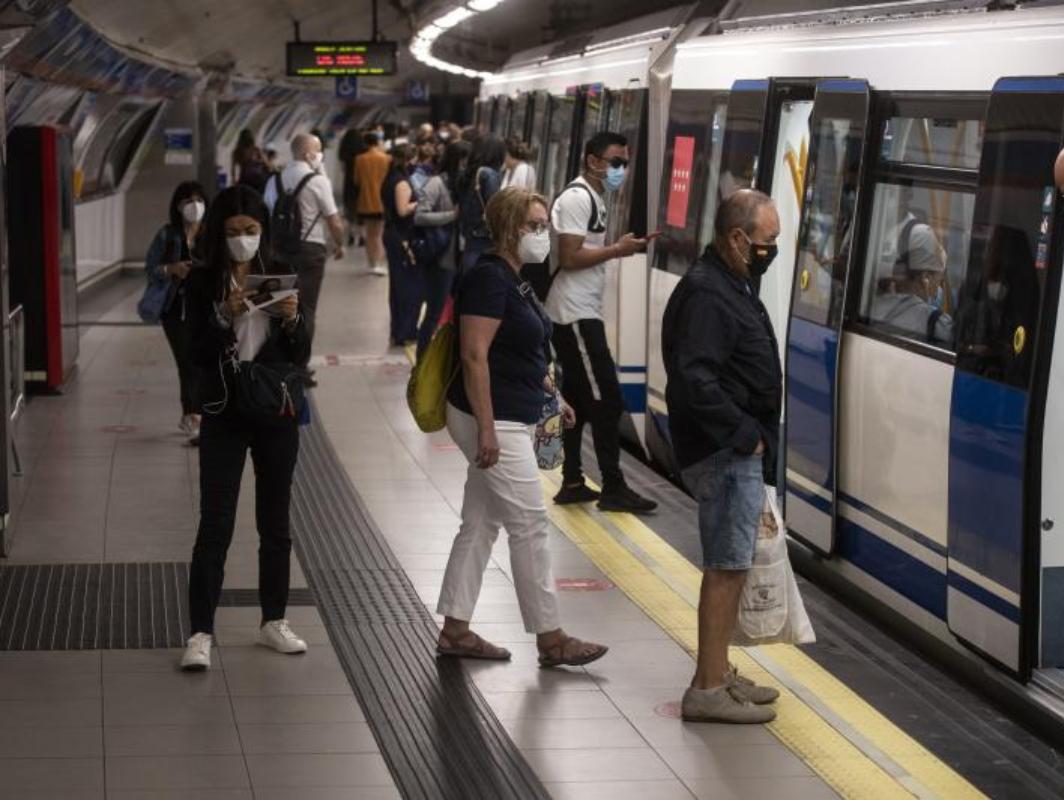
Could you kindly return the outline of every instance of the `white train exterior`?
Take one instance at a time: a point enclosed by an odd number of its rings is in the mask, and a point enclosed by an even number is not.
[[[579,165],[570,155],[567,175],[543,146],[577,149],[586,133],[618,119],[608,108],[638,92],[650,108],[624,120],[635,135],[635,186],[617,202],[614,229],[660,230],[663,235],[650,255],[611,265],[607,324],[638,440],[665,469],[671,460],[660,348],[660,318],[672,288],[709,241],[718,198],[743,185],[771,193],[781,211],[780,255],[759,286],[779,338],[786,376],[781,483],[789,532],[831,571],[944,642],[970,651],[1025,683],[1064,665],[1064,441],[1064,359],[1054,347],[1061,279],[1062,196],[1053,187],[1052,166],[1064,132],[1064,10],[1051,8],[852,20],[849,24],[761,24],[699,35],[707,24],[684,11],[647,18],[627,28],[602,32],[579,53],[554,62],[543,51],[521,54],[481,88],[481,126],[525,135],[540,148],[545,192],[557,191]],[[532,94],[551,109],[573,101],[603,116],[558,137],[548,113],[500,125],[502,107],[518,109]],[[942,292],[926,301],[901,289],[914,258],[939,277]]]

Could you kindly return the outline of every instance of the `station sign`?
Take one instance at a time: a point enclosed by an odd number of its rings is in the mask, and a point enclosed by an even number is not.
[[[287,42],[286,57],[287,75],[291,77],[324,77],[379,76],[394,75],[397,70],[397,42]]]

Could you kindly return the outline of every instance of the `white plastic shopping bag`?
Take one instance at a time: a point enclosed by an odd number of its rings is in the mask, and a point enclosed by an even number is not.
[[[740,599],[737,624],[732,640],[733,644],[749,646],[777,643],[801,644],[815,642],[815,636],[797,585],[789,560],[784,525],[772,487],[766,487],[764,506],[760,521],[753,564],[748,573]]]

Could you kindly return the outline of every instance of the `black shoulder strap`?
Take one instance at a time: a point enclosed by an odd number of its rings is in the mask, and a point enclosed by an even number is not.
[[[291,194],[293,198],[297,197],[303,189],[318,173],[312,171],[301,179]],[[280,180],[280,174],[278,174],[278,180]]]
[[[588,196],[591,202],[591,211],[586,228],[588,233],[604,233],[606,228],[599,226],[599,214],[598,203],[593,192],[586,184],[574,180],[565,187],[557,196],[554,201],[554,205],[560,200],[563,195],[571,189],[579,189],[585,192]],[[553,204],[551,210],[551,215],[553,215]]]

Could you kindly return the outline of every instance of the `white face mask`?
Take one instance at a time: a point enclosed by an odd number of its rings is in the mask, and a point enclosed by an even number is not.
[[[192,201],[184,204],[181,210],[183,219],[188,223],[193,224],[201,221],[205,213],[206,204],[202,201]]]
[[[310,156],[309,164],[313,170],[318,171],[322,168],[324,158],[323,153],[317,152]]]
[[[551,244],[549,231],[545,230],[538,233],[523,233],[520,239],[517,254],[522,264],[534,264],[544,262],[550,254]]]
[[[236,263],[249,263],[258,251],[260,243],[260,235],[251,235],[231,236],[227,237],[227,245],[230,257]]]

